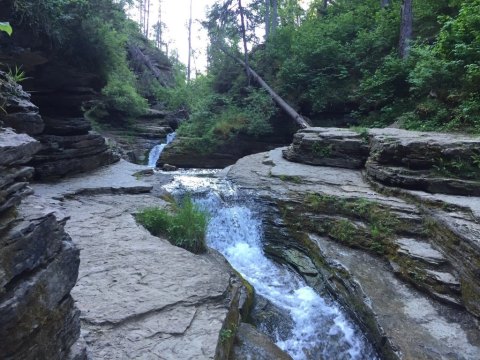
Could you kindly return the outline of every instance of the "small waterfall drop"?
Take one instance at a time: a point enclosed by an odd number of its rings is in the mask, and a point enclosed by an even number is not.
[[[155,146],[152,148],[149,154],[148,165],[148,167],[153,168],[155,168],[158,160],[159,159],[164,148],[174,140],[176,136],[176,132],[173,132],[166,135],[166,142]]]
[[[167,190],[179,194],[187,192],[194,194],[194,201],[211,214],[207,232],[207,244],[224,255],[233,267],[254,287],[256,292],[287,313],[293,326],[275,330],[269,333],[267,328],[260,323],[260,328],[270,336],[282,350],[286,351],[294,360],[334,359],[339,360],[378,360],[372,347],[361,333],[360,329],[352,322],[337,303],[330,298],[321,296],[305,283],[301,277],[285,266],[280,265],[265,256],[262,246],[263,229],[260,217],[252,200],[255,195],[242,194],[228,181],[182,174],[175,177],[175,181],[167,186]]]

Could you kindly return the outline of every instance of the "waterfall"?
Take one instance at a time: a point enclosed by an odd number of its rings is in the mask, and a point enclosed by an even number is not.
[[[176,135],[175,131],[166,135],[166,142],[155,146],[152,148],[149,154],[148,165],[148,167],[153,168],[155,168],[158,161],[164,148],[174,140],[176,136]]]
[[[182,175],[176,177],[174,184],[169,185],[170,191],[196,193],[195,201],[211,214],[207,232],[207,244],[224,255],[230,263],[255,289],[256,294],[261,295],[277,307],[287,313],[290,318],[292,326],[283,326],[269,335],[281,349],[285,351],[295,360],[333,359],[344,360],[377,359],[374,350],[361,333],[358,327],[351,321],[338,304],[331,299],[322,297],[306,284],[302,278],[285,266],[281,266],[265,256],[262,247],[262,223],[258,213],[254,211],[253,196],[241,196],[233,185],[225,181]],[[262,331],[267,328],[260,326]]]

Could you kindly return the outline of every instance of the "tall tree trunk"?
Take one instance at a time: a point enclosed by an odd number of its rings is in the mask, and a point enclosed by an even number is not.
[[[390,6],[390,0],[381,0],[381,8],[384,8]]]
[[[278,26],[278,0],[271,0],[272,10],[272,19],[271,23],[272,23],[271,29],[271,33],[274,33]]]
[[[151,1],[149,0],[147,0],[146,7],[146,23],[145,32],[145,36],[148,40],[149,32],[149,25],[150,13],[150,9]]]
[[[246,65],[246,72],[248,85],[250,85],[250,74],[248,70],[249,66],[248,57],[248,53],[246,35],[246,30],[244,17],[244,13],[242,5],[241,0],[238,0],[238,6],[240,14],[241,22],[241,28],[243,44],[244,52],[244,61]]]
[[[265,0],[265,38],[267,41],[270,35],[270,0]]]
[[[400,30],[399,51],[400,56],[403,60],[408,57],[410,48],[410,42],[412,38],[413,26],[413,19],[412,0],[403,0],[403,3],[401,7],[401,25]]]
[[[144,27],[144,0],[139,0],[139,20],[140,30],[143,35]]]
[[[191,35],[192,25],[192,6],[193,0],[190,0],[190,13],[189,17],[188,34],[188,56],[187,75],[187,81],[190,82],[191,78],[191,62],[192,48],[191,44],[192,44],[191,38],[192,34]]]

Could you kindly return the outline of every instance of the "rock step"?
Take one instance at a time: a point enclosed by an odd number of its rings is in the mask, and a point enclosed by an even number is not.
[[[54,135],[78,135],[87,134],[91,129],[91,125],[89,121],[84,118],[79,117],[71,118],[59,118],[45,117],[43,118],[45,125],[44,133]]]
[[[401,352],[396,354],[382,353],[387,359],[449,359],[460,358],[456,354],[461,354],[461,359],[473,360],[480,358],[480,344],[479,331],[473,316],[465,312],[434,301],[422,293],[403,283],[386,270],[384,262],[373,256],[361,251],[345,247],[326,238],[315,236],[310,237],[319,248],[320,254],[325,260],[329,268],[328,287],[347,303],[347,309],[351,309],[363,322],[367,327],[377,323],[379,327],[374,331],[379,331],[378,338],[385,349],[389,346]],[[457,300],[449,295],[439,293],[435,298],[455,304]],[[368,304],[368,311],[360,312],[358,304],[363,301]]]
[[[396,250],[396,255],[390,258],[390,264],[394,272],[402,278],[438,299],[459,306],[463,306],[460,283],[460,279],[453,266],[444,254],[436,249],[433,245],[423,240],[419,240],[411,238],[399,238],[394,242],[398,247]]]
[[[119,160],[118,156],[113,154],[107,150],[98,152],[93,150],[91,155],[80,157],[76,157],[64,158],[54,161],[50,161],[34,162],[33,165],[35,168],[35,178],[40,179],[52,179],[70,175],[76,174],[93,170],[105,165],[114,163]]]
[[[40,150],[41,146],[39,142],[25,134],[17,134],[11,129],[4,129],[0,128],[0,166],[5,165],[11,165],[24,164],[31,160],[31,159],[36,152]]]
[[[401,167],[395,167],[383,165],[370,159],[366,164],[366,173],[368,177],[372,179],[388,186],[398,187],[406,189],[419,190],[425,191],[431,193],[437,193],[470,196],[480,196],[480,181],[457,179],[446,176],[440,176],[434,172],[426,170],[412,170]]]
[[[480,138],[461,135],[434,133],[426,133],[389,128],[383,129],[368,129],[358,133],[347,129],[329,128],[309,128],[298,131],[295,135],[292,145],[282,153],[287,160],[314,165],[360,169],[366,166],[366,173],[369,178],[385,185],[408,189],[455,195],[480,196]]]
[[[288,160],[313,165],[329,166],[358,169],[363,167],[368,157],[369,151],[367,139],[360,134],[350,130],[334,128],[312,128],[298,131],[294,136],[292,145],[284,151],[283,155]]]
[[[447,260],[443,254],[437,250],[433,248],[431,244],[413,239],[405,238],[401,238],[394,241],[399,247],[397,251],[398,254],[412,258],[413,260],[422,262],[428,265],[436,267],[446,264]]]

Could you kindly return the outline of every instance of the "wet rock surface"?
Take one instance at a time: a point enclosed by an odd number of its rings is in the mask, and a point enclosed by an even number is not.
[[[238,321],[238,299],[241,285],[224,260],[215,254],[195,255],[172,245],[166,240],[153,236],[135,221],[133,214],[141,208],[166,205],[162,200],[146,193],[152,186],[134,175],[143,167],[122,161],[88,175],[72,177],[55,185],[35,184],[36,195],[31,198],[30,207],[54,209],[56,213],[71,217],[66,227],[74,242],[80,249],[81,262],[78,282],[72,294],[81,312],[82,332],[88,346],[90,356],[94,359],[150,358],[175,359],[203,359],[224,358],[228,342],[220,341],[220,331]]]
[[[302,163],[310,161],[311,153],[304,162],[299,154],[295,162],[289,162],[282,155],[290,157],[292,147],[244,157],[230,168],[227,176],[239,185],[256,191],[268,210],[265,221],[265,251],[271,257],[291,266],[319,291],[328,291],[343,304],[366,332],[384,359],[477,359],[480,355],[480,334],[478,318],[479,251],[478,198],[468,196],[436,194],[391,187],[364,179],[362,171],[338,167],[314,166]],[[349,133],[346,142],[356,135]],[[321,134],[330,134],[332,130],[325,130]],[[339,140],[335,146],[342,146]]]
[[[157,145],[165,142],[166,136],[174,131],[179,125],[171,120],[172,113],[167,111],[162,111],[150,109],[146,115],[136,119],[134,125],[130,125],[124,128],[118,127],[111,127],[103,123],[99,131],[115,149],[122,159],[139,164],[147,164],[150,150]]]
[[[292,358],[275,345],[268,337],[260,332],[252,325],[245,323],[241,323],[237,331],[233,353],[230,358],[232,360],[247,360],[251,359],[264,360],[291,360]]]

